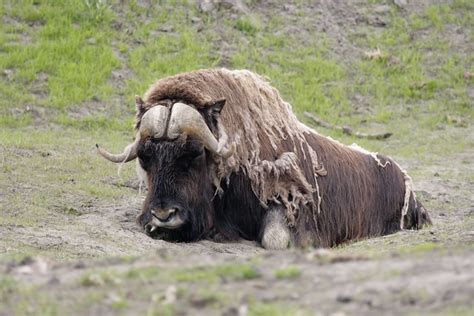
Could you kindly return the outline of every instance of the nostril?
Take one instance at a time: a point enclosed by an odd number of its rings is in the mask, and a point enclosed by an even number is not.
[[[154,225],[150,224],[146,224],[145,227],[144,226],[146,232],[148,233],[152,233],[156,228]]]

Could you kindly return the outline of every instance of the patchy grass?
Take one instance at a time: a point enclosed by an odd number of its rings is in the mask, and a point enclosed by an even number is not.
[[[439,316],[468,316],[472,314],[472,306],[470,305],[454,305],[456,306],[450,305],[452,306],[443,306],[440,310],[439,312],[427,313],[410,313],[409,316],[420,316],[424,315]]]
[[[61,262],[75,258],[108,257],[107,245],[115,244],[124,256],[134,249],[132,245],[123,243],[122,235],[107,232],[107,221],[101,229],[91,230],[96,212],[103,216],[119,204],[130,202],[137,191],[123,185],[135,176],[133,168],[125,165],[120,178],[116,176],[117,167],[98,158],[93,147],[98,142],[111,151],[120,151],[133,137],[133,95],[140,95],[157,79],[181,72],[211,67],[247,68],[266,76],[298,114],[308,110],[333,123],[350,126],[360,131],[385,130],[395,134],[385,142],[356,139],[331,130],[317,129],[345,143],[356,142],[370,150],[386,153],[406,161],[417,161],[410,172],[415,180],[433,178],[433,171],[425,165],[456,162],[456,154],[469,152],[474,145],[471,135],[474,116],[472,97],[474,57],[456,45],[456,41],[474,41],[474,9],[472,1],[455,0],[447,4],[431,5],[421,12],[405,12],[393,6],[387,14],[387,26],[376,28],[366,23],[358,23],[354,34],[346,33],[355,48],[341,55],[335,47],[331,32],[318,32],[304,0],[294,3],[295,15],[264,13],[263,2],[247,1],[253,14],[201,13],[194,4],[178,1],[146,1],[91,0],[75,1],[4,0],[0,6],[0,151],[0,232],[2,239],[0,262],[18,262],[26,256],[47,256]],[[277,279],[299,283],[302,270],[293,265],[270,273],[270,280],[260,271],[259,264],[252,262],[185,268],[134,267],[125,269],[95,269],[84,274],[72,285],[28,286],[7,275],[0,276],[0,313],[52,315],[70,313],[86,314],[98,306],[125,314],[170,315],[179,314],[192,304],[207,311],[226,307],[247,305],[249,315],[291,315],[306,314],[302,306],[289,307],[283,302],[249,300],[247,293],[226,287],[234,282],[241,285],[270,286]],[[439,226],[417,232],[404,232],[380,238],[359,241],[336,248],[334,252],[360,255],[375,260],[387,256],[418,257],[434,252],[443,255],[461,251],[472,244],[460,244],[455,234],[472,231],[473,218],[466,215],[457,222],[451,220],[454,210],[473,206],[465,199],[453,203],[434,197],[425,203],[429,209],[442,210],[450,216]],[[437,171],[440,180],[468,184],[474,180],[468,169],[462,167],[455,175],[449,169]],[[166,286],[178,284],[177,304],[164,305]],[[90,244],[79,245],[57,236],[75,236],[88,235]],[[467,314],[470,309],[446,306],[439,314]],[[132,221],[139,206],[133,205],[130,217],[117,219],[117,225]],[[363,54],[380,48],[382,58],[368,58]],[[386,272],[386,278],[400,277],[398,269]],[[56,233],[37,236],[46,226]],[[460,194],[471,194],[463,187],[451,189]],[[380,5],[387,1],[371,0],[369,4]],[[40,243],[41,237],[52,241]]]
[[[220,17],[199,12],[194,5],[182,3],[162,3],[149,7],[132,0],[120,6],[114,1],[7,1],[3,2],[0,13],[5,22],[0,30],[0,92],[4,97],[0,101],[0,117],[1,169],[7,176],[0,179],[0,190],[8,193],[2,198],[1,207],[5,210],[0,221],[3,225],[21,224],[27,228],[46,223],[53,225],[87,213],[90,205],[105,204],[136,192],[119,184],[133,177],[133,168],[125,167],[122,174],[123,180],[116,178],[116,167],[97,158],[93,148],[97,141],[112,151],[120,151],[132,137],[133,95],[142,94],[153,81],[162,77],[189,70],[224,65],[234,68],[247,68],[267,76],[297,112],[312,111],[330,122],[347,125],[359,130],[370,130],[383,124],[383,129],[396,133],[386,142],[356,140],[363,147],[406,159],[414,158],[421,162],[433,162],[434,157],[448,157],[473,146],[472,139],[463,136],[472,124],[474,110],[468,92],[472,87],[472,79],[465,79],[464,72],[473,70],[473,58],[453,50],[448,34],[453,26],[463,27],[471,37],[472,13],[470,1],[457,0],[450,4],[429,6],[423,12],[405,15],[394,9],[390,10],[388,27],[376,31],[362,23],[359,31],[366,36],[354,37],[354,43],[368,52],[379,47],[385,58],[367,60],[361,52],[348,62],[333,54],[328,35],[316,32],[308,38],[284,28],[290,24],[284,15],[266,16],[257,12],[223,22]],[[334,131],[320,129],[323,133],[351,144],[355,139]],[[297,8],[305,27],[309,28],[301,2]],[[118,83],[111,71],[124,71],[123,82]],[[355,96],[364,100],[361,113],[353,103]],[[15,243],[28,254],[36,247]],[[48,110],[39,116],[34,109],[27,110],[29,105]],[[84,107],[88,110],[78,116],[70,113]],[[414,170],[416,176],[427,177],[426,171]],[[459,175],[464,181],[471,181],[467,175]],[[452,205],[439,205],[451,209]]]
[[[176,309],[174,305],[166,305],[164,306],[158,306],[160,307],[154,306],[150,306],[147,311],[146,314],[148,316],[171,316],[175,315],[175,311]]]
[[[210,308],[215,310],[225,306],[231,304],[235,298],[230,294],[232,293],[224,292],[217,287],[210,287],[212,288],[205,287],[199,288],[195,293],[191,295],[191,301],[196,305]]]
[[[11,80],[24,86],[32,88],[36,85],[40,85],[48,97],[44,100],[35,99],[38,103],[53,107],[62,108],[94,98],[104,99],[110,96],[113,91],[111,86],[107,82],[112,70],[118,67],[119,63],[110,46],[111,36],[110,23],[113,17],[112,12],[106,8],[101,9],[101,13],[97,16],[97,9],[89,7],[82,1],[46,1],[42,2],[28,1],[6,1],[4,13],[12,20],[34,26],[20,31],[14,22],[3,31],[5,36],[11,35],[11,41],[6,42],[0,58],[0,69],[12,69],[14,73]],[[44,82],[35,82],[42,73]],[[5,106],[10,105],[3,100],[0,105]],[[16,89],[14,84],[11,88]]]
[[[197,306],[201,309],[214,310],[233,303],[237,298],[241,299],[243,293],[223,290],[218,286],[231,282],[255,279],[260,277],[255,268],[243,263],[221,264],[214,266],[204,266],[200,268],[178,269],[174,267],[157,267],[153,265],[125,270],[106,266],[89,268],[83,275],[73,279],[64,284],[44,285],[54,287],[55,291],[42,292],[41,287],[35,285],[27,286],[22,281],[19,285],[14,278],[6,277],[0,278],[0,301],[7,302],[9,307],[20,313],[24,313],[31,309],[39,310],[47,315],[54,314],[60,314],[66,311],[79,315],[104,305],[114,310],[127,313],[133,310],[142,311],[148,315],[173,315],[177,312],[183,311],[188,305]],[[21,294],[26,296],[17,305],[13,306],[10,297]],[[254,305],[257,312],[269,310],[272,305]],[[171,294],[167,294],[177,281],[180,285]],[[294,309],[285,308],[281,311],[290,311]],[[62,287],[59,292],[56,287]]]
[[[312,315],[303,309],[299,309],[292,306],[285,305],[276,303],[272,303],[252,302],[249,307],[249,316],[282,316],[299,315],[303,316],[304,315]]]
[[[336,112],[348,110],[348,99],[343,86],[340,82],[344,76],[344,71],[335,60],[328,59],[325,55],[327,51],[327,44],[323,41],[301,48],[296,49],[297,45],[294,39],[281,35],[268,35],[264,38],[258,37],[254,39],[250,39],[251,43],[250,48],[243,48],[234,54],[231,59],[233,68],[249,68],[257,72],[268,76],[273,84],[278,87],[286,99],[295,106],[294,109],[299,112],[309,110],[314,111],[325,117],[337,118]]]
[[[121,284],[122,280],[116,275],[108,271],[104,271],[106,272],[98,273],[89,273],[81,278],[80,280],[80,284],[87,287],[96,286],[100,287],[101,286],[116,286]]]
[[[55,302],[45,292],[38,292],[38,288],[35,286],[18,282],[13,279],[14,278],[0,276],[0,303],[0,312],[11,314],[20,315],[35,313],[43,315],[57,315],[59,305]],[[13,306],[13,310],[6,309]]]
[[[101,272],[88,273],[81,278],[80,284],[86,286],[105,286],[121,284],[123,280],[130,280],[134,282],[145,283],[151,281],[155,281],[160,280],[168,283],[181,282],[179,283],[197,282],[214,283],[234,281],[241,281],[257,279],[262,276],[257,267],[253,265],[237,263],[239,264],[224,264],[213,266],[203,266],[188,268],[171,268],[165,269],[152,266],[133,268],[123,272],[119,271],[106,270]]]
[[[183,29],[178,37],[169,35],[161,36],[157,40],[138,48],[131,53],[130,58],[130,66],[137,74],[137,80],[131,81],[129,89],[137,93],[141,93],[147,89],[150,84],[158,78],[160,78],[181,72],[204,68],[212,67],[217,61],[209,57],[211,48],[209,44],[205,42],[201,42],[196,38],[196,34],[190,30]],[[159,54],[160,58],[156,58]]]
[[[235,24],[235,28],[240,31],[246,34],[247,35],[254,36],[261,28],[260,22],[259,21],[257,17],[253,16],[242,16],[237,19],[237,20]]]
[[[444,248],[439,243],[429,242],[424,242],[417,244],[408,246],[404,246],[399,250],[403,253],[406,253],[418,255],[421,255],[427,252],[438,250]]]
[[[204,281],[215,282],[223,279],[226,280],[232,280],[236,281],[243,280],[249,280],[259,278],[260,276],[259,272],[253,266],[247,265],[223,265],[213,268],[209,268],[205,267],[201,268],[194,268],[176,272],[173,277],[178,281],[182,282],[199,281]]]
[[[13,277],[9,276],[2,276],[4,275],[0,276],[0,302],[5,301],[6,301],[9,296],[15,291],[17,287],[17,283],[15,279]]]
[[[301,269],[295,266],[290,266],[288,267],[279,269],[274,272],[276,278],[279,279],[285,279],[296,278],[300,276],[301,274]]]

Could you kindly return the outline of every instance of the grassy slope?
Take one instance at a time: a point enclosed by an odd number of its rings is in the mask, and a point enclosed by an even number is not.
[[[72,1],[3,0],[0,9],[0,162],[0,229],[5,233],[0,246],[0,260],[4,262],[37,254],[63,261],[82,256],[67,249],[47,249],[16,239],[13,231],[19,227],[59,226],[97,205],[109,205],[136,193],[129,188],[111,183],[107,179],[116,172],[115,167],[95,157],[93,146],[98,139],[112,150],[120,150],[131,137],[134,94],[141,94],[156,79],[179,72],[208,67],[247,68],[267,76],[298,113],[311,110],[327,121],[369,131],[382,129],[396,132],[388,142],[359,140],[331,131],[321,131],[348,144],[355,141],[369,149],[387,153],[403,161],[413,161],[415,179],[433,176],[431,171],[418,166],[438,162],[473,150],[473,137],[465,137],[473,123],[472,78],[463,74],[474,71],[474,56],[453,47],[449,37],[452,29],[461,29],[470,42],[474,42],[474,9],[470,1],[457,0],[409,14],[392,5],[386,17],[390,24],[382,29],[358,24],[347,37],[360,51],[351,56],[333,50],[333,37],[314,28],[312,13],[301,0],[294,7],[301,33],[287,28],[294,22],[290,17],[262,10],[262,4],[255,0],[250,5],[256,8],[251,14],[235,16],[201,13],[192,5],[168,1],[156,2],[153,8],[147,8],[132,0],[123,5],[104,1]],[[422,253],[444,247],[444,242],[462,247],[447,237],[439,244],[413,242],[411,236],[388,236],[377,244],[386,246],[385,251]],[[46,315],[71,306],[56,307],[50,302],[56,298],[42,295],[38,303]],[[254,304],[250,308],[255,315],[274,314],[278,307]],[[371,249],[371,240],[341,249],[348,252],[365,253]],[[0,298],[16,286],[13,279],[3,276],[0,281]],[[376,60],[364,58],[363,51],[381,50],[382,56]],[[468,172],[456,175],[457,182],[474,181],[474,174]],[[449,205],[431,201],[429,206],[452,210],[465,204]],[[127,180],[133,177],[133,168],[125,168],[122,177]],[[386,1],[371,1],[366,12],[369,17],[375,5]],[[35,288],[20,286],[21,294],[30,295]],[[101,301],[103,293],[91,293],[90,301]],[[117,298],[115,308],[126,310],[126,305]],[[16,307],[20,313],[26,313],[27,302]],[[295,271],[275,272],[282,276],[299,274]],[[440,178],[449,179],[453,175],[440,171]],[[472,226],[472,219],[463,225]]]

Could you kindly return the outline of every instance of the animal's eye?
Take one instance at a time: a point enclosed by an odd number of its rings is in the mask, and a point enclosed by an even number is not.
[[[153,145],[152,141],[148,140],[143,145],[139,147],[138,154],[139,159],[142,166],[143,167],[147,164],[153,155]]]

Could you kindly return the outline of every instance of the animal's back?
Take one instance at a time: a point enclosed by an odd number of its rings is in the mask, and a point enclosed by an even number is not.
[[[428,214],[416,200],[411,189],[411,181],[404,171],[391,159],[355,148],[351,148],[319,134],[298,121],[290,106],[264,78],[249,71],[233,71],[225,69],[210,69],[181,74],[160,80],[153,85],[145,95],[148,105],[164,99],[183,101],[203,110],[213,100],[225,98],[226,102],[221,119],[231,141],[237,143],[237,150],[229,160],[220,161],[215,184],[241,170],[248,176],[254,193],[263,205],[270,201],[278,201],[286,207],[286,220],[295,234],[298,245],[330,246],[349,240],[391,233],[402,228],[417,228],[430,221]]]

